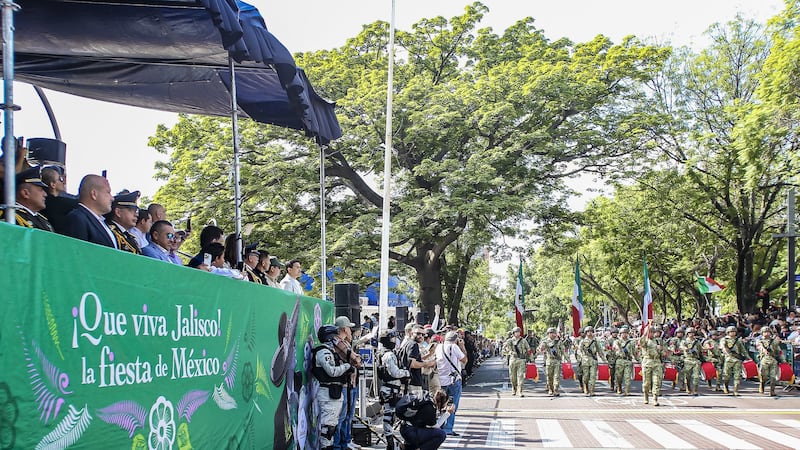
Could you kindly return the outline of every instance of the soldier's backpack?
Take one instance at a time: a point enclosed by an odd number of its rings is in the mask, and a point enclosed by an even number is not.
[[[395,412],[398,418],[407,422],[413,426],[418,427],[424,427],[436,425],[436,412],[435,407],[428,393],[424,393],[421,397],[413,394],[404,395],[395,406]]]

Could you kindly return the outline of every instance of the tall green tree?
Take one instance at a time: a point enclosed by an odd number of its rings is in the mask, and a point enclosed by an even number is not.
[[[497,235],[514,236],[524,220],[545,227],[566,216],[563,178],[581,171],[610,171],[616,158],[644,147],[648,138],[641,123],[644,110],[636,100],[642,84],[658,69],[670,50],[645,45],[630,37],[616,45],[602,35],[587,43],[548,40],[527,17],[500,34],[477,27],[487,8],[475,2],[460,17],[423,19],[407,31],[399,31],[394,91],[393,172],[391,259],[414,272],[419,284],[420,306],[428,312],[447,298],[451,315],[459,309],[465,286],[465,258]],[[374,186],[381,180],[384,139],[388,24],[376,21],[339,49],[310,52],[296,57],[321,92],[336,100],[344,136],[325,148],[330,231],[336,263],[379,260],[379,218],[384,199]],[[276,213],[265,226],[257,215],[247,222],[253,233],[280,241],[298,252],[315,248],[311,232],[317,204],[314,195],[317,150],[310,141],[280,131],[248,127],[242,138],[249,157],[255,165],[248,186],[253,209]],[[197,137],[183,135],[181,123],[173,130],[160,130],[155,145],[163,151],[171,151],[170,168],[192,163],[204,167],[209,153],[177,148],[192,143]],[[170,173],[164,192],[183,189],[195,179]],[[190,163],[175,158],[180,156],[197,159]],[[459,249],[448,252],[459,241]]]

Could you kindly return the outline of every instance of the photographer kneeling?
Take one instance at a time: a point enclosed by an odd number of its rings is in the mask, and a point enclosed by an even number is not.
[[[402,397],[395,407],[398,418],[402,421],[400,432],[405,442],[404,450],[437,450],[445,440],[447,435],[441,427],[455,410],[452,400],[444,391],[438,390],[432,400],[427,392],[420,396],[410,394]]]

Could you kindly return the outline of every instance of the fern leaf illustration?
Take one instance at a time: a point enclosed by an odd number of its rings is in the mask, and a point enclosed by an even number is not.
[[[223,410],[228,410],[237,408],[237,404],[235,400],[224,388],[222,382],[219,387],[215,386],[214,392],[212,397],[219,408]]]
[[[227,349],[230,342],[230,338],[231,336],[233,319],[232,314],[233,316],[232,311],[229,315],[228,325],[226,333],[226,338],[225,349]]]
[[[28,373],[30,385],[37,404],[37,408],[40,412],[40,421],[46,424],[57,417],[65,401],[61,396],[73,393],[66,390],[70,383],[68,375],[50,362],[34,340],[28,347],[24,334],[20,331],[26,363],[26,369]]]
[[[229,390],[234,388],[238,365],[239,345],[238,338],[232,348],[223,366],[225,382]]]
[[[256,340],[256,319],[255,314],[252,310],[249,316],[247,328],[244,339],[247,345],[247,348],[251,351],[255,350]]]
[[[271,391],[268,383],[269,381],[267,372],[264,367],[263,363],[260,359],[260,357],[257,357],[256,366],[256,384],[255,389],[258,394],[270,399],[272,399]]]
[[[88,407],[86,404],[81,410],[77,410],[71,405],[69,405],[69,411],[66,417],[57,425],[55,429],[45,436],[36,446],[36,450],[62,450],[67,448],[76,443],[91,423],[92,417],[88,411]]]
[[[197,409],[207,401],[211,393],[208,391],[198,390],[194,390],[186,393],[181,399],[178,404],[177,409],[179,417],[186,417],[187,422],[191,422],[191,417]]]
[[[147,413],[143,407],[134,401],[122,401],[113,404],[101,409],[97,410],[97,417],[101,420],[107,423],[116,425],[124,429],[129,432],[129,438],[132,438],[135,432],[139,428],[144,428],[146,421]]]
[[[57,326],[53,312],[47,294],[43,290],[42,294],[44,309],[45,316],[49,332],[54,345],[62,361],[64,360],[63,353],[61,349],[59,336]]]

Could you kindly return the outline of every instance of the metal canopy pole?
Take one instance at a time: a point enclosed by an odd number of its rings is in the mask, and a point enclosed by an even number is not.
[[[13,102],[13,87],[15,58],[14,51],[14,29],[13,14],[20,7],[9,0],[1,0],[0,5],[2,9],[2,37],[4,93],[3,111],[4,129],[3,146],[5,175],[4,184],[5,193],[4,197],[5,217],[7,223],[15,223],[15,194],[16,140],[14,134],[14,125],[13,116],[15,111],[21,109]]]
[[[387,97],[386,114],[386,122],[384,160],[384,183],[382,213],[381,265],[379,303],[379,330],[385,330],[387,325],[388,307],[389,263],[390,208],[391,198],[391,160],[393,148],[392,141],[393,82],[395,11],[395,0],[391,1],[391,14],[388,53]]]
[[[325,198],[326,194],[325,183],[325,150],[323,145],[319,145],[320,157],[320,214],[321,236],[321,293],[320,297],[324,300],[327,300],[327,296],[326,292],[327,286],[326,235],[326,207]]]
[[[242,229],[241,206],[240,183],[239,137],[238,124],[238,116],[237,93],[235,73],[235,68],[233,59],[229,56],[228,60],[231,77],[231,112],[233,151],[234,161],[233,166],[235,214],[236,253],[237,270],[242,260],[242,237],[241,233]]]
[[[53,129],[55,139],[62,141],[61,136],[60,129],[58,126],[55,115],[53,111],[50,103],[44,91],[38,86],[32,85],[35,91],[39,97],[42,103],[49,118],[51,125]]]
[[[795,243],[796,239],[795,228],[795,191],[793,187],[788,193],[787,206],[787,218],[788,264],[788,278],[787,276],[788,290],[787,294],[788,300],[788,307],[790,311],[795,309],[796,301],[796,269]]]

